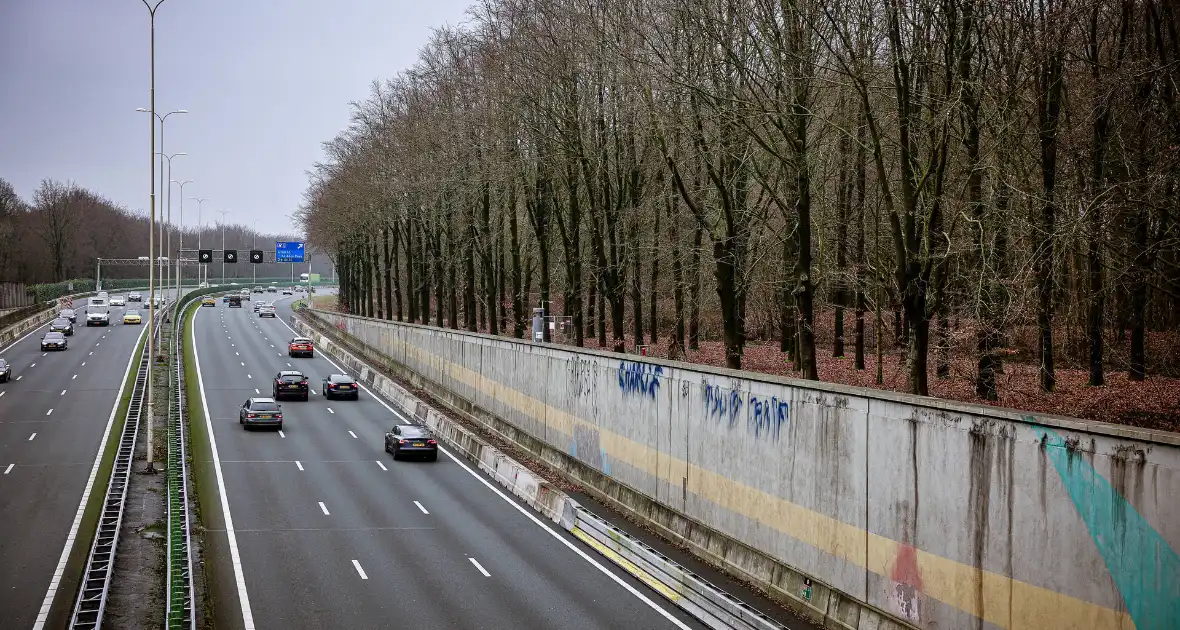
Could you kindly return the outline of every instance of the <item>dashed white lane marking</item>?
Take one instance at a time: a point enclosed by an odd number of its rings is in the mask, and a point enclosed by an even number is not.
[[[237,356],[240,356],[240,353],[235,351],[235,355]]]
[[[273,349],[275,347],[272,343],[271,346]]]
[[[85,366],[86,364],[86,362],[82,362],[81,365],[81,366]]]
[[[62,396],[64,396],[67,390],[63,389],[60,394]]]
[[[318,504],[324,515],[330,515],[330,513],[323,502],[318,502]]]
[[[95,346],[96,344],[96,346],[101,345],[101,342],[96,342]]]
[[[334,414],[335,412],[329,407],[327,408],[326,408],[329,413]]]
[[[260,390],[257,388],[255,388],[255,390],[256,394],[260,394]]]
[[[386,466],[380,461],[376,461],[376,463],[383,471],[387,471],[388,470]]]
[[[244,367],[244,362],[240,362],[242,364],[240,365]]]
[[[249,374],[247,374],[247,378],[251,378],[253,377]]]
[[[296,464],[298,469],[301,471],[305,470],[304,469],[300,461],[296,460]]]
[[[358,439],[357,435],[352,431],[350,429],[349,433],[353,439]]]
[[[364,571],[359,562],[355,559],[353,559],[352,562],[353,565],[362,580],[367,580],[368,578],[367,574]]]
[[[77,378],[77,374],[76,374],[72,376],[71,380],[75,380]]]
[[[468,559],[479,571],[482,574],[486,577],[490,577],[490,573],[488,573],[480,563],[474,558],[469,557]]]
[[[6,475],[10,473],[14,466],[14,464],[9,464],[5,470],[3,474]]]
[[[429,515],[429,511],[418,501],[416,500],[412,502],[420,509],[423,514]]]
[[[88,355],[88,356],[92,356],[93,355],[93,351],[90,351]]]
[[[285,438],[285,433],[281,430],[278,431],[280,438]]]
[[[4,396],[6,392],[4,391],[0,391],[0,397]]]
[[[292,366],[290,362],[288,362],[285,364],[289,367],[293,367]]]
[[[52,414],[53,410],[52,408],[47,411],[46,416],[48,416]]]
[[[47,356],[47,351],[45,354],[44,352],[42,356],[45,357]]]
[[[30,367],[31,368],[36,366],[36,363],[35,362],[31,364]]]
[[[19,381],[23,378],[23,375],[20,375],[14,380]]]
[[[38,433],[35,432],[31,434],[27,441],[33,441]]]

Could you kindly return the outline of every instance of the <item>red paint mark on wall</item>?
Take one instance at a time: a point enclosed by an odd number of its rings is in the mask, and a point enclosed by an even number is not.
[[[891,591],[888,596],[892,612],[911,622],[920,623],[920,595],[923,588],[923,582],[918,567],[916,550],[913,546],[900,542],[897,555],[894,561],[890,576],[891,580]]]

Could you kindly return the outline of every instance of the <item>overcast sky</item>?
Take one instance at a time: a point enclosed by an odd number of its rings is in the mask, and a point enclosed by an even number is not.
[[[167,118],[164,151],[188,153],[172,160],[172,180],[195,180],[184,187],[185,197],[205,197],[202,221],[213,224],[216,210],[231,210],[226,222],[251,226],[257,220],[259,232],[287,232],[307,182],[306,170],[323,155],[320,145],[348,125],[349,101],[366,98],[372,79],[389,77],[411,65],[434,27],[464,22],[467,0],[164,0],[156,17],[156,107],[159,114],[186,108],[190,113]],[[146,213],[149,204],[149,114],[134,111],[149,106],[149,16],[142,0],[0,0],[0,177],[9,180],[26,202],[42,178],[71,180],[130,209]],[[186,202],[185,224],[196,224],[196,203]],[[173,187],[172,218],[179,222],[180,190]]]

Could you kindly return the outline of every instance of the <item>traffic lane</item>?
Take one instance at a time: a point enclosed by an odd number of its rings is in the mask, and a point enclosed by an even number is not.
[[[624,519],[615,518],[611,510],[591,497],[580,493],[573,493],[574,498],[617,527],[644,542],[688,569],[697,573],[732,595],[766,614],[788,628],[814,630],[819,626],[802,619],[780,604],[689,554]],[[284,321],[289,321],[292,314],[289,302],[282,304],[276,303],[278,312]],[[335,289],[323,290],[324,293],[334,293]],[[439,482],[437,478],[431,481]],[[476,471],[482,475],[482,471]]]
[[[368,558],[395,558],[428,569],[443,559],[460,572],[430,589],[445,604],[455,601],[476,602],[469,609],[479,615],[461,624],[482,624],[486,627],[518,627],[523,618],[531,625],[554,625],[557,621],[580,618],[592,627],[623,626],[637,622],[646,628],[672,625],[567,549],[547,548],[561,543],[554,538],[538,543],[534,534],[514,543],[529,549],[545,567],[533,559],[508,562],[499,561],[506,538],[494,530],[519,530],[523,516],[504,502],[501,508],[512,512],[507,520],[460,537],[449,525],[438,543],[422,541],[406,550],[396,549],[402,538],[385,539],[371,534],[401,525],[389,523],[389,509],[420,510],[409,496],[399,492],[397,478],[381,460],[380,432],[365,442],[347,432],[348,416],[362,405],[344,403],[348,410],[325,416],[319,406],[298,402],[284,405],[284,424],[292,429],[287,438],[254,440],[267,434],[238,431],[258,449],[246,460],[223,465],[223,471],[236,463],[255,471],[241,474],[242,485],[256,481],[265,474],[254,469],[260,465],[277,476],[265,487],[243,488],[240,496],[229,501],[249,505],[245,513],[235,509],[235,522],[257,519],[262,525],[244,533],[242,537],[277,536],[276,530],[290,531],[292,523],[340,520],[348,524],[344,531],[319,527],[297,528],[302,535],[311,530],[320,532],[323,545],[335,544],[338,537],[354,538],[367,533],[350,547],[372,546]],[[275,589],[275,578],[252,580],[247,569],[247,579],[258,616],[271,617],[270,606],[260,608],[274,596],[275,607],[289,598],[289,588]],[[269,340],[249,334],[252,326],[243,318],[232,319],[228,311],[222,333],[242,341],[254,357],[267,357],[260,346],[269,348]],[[324,445],[351,445],[370,460],[316,461],[315,449]],[[315,481],[315,489],[295,488],[291,497],[260,501],[256,498],[276,491],[274,484],[289,484],[301,478]],[[488,581],[470,560],[473,556],[502,569],[501,580]],[[275,567],[273,550],[260,561],[267,571],[275,570],[277,575],[300,574],[301,566]],[[479,519],[479,514],[460,514],[449,517],[460,530]],[[392,584],[422,579],[418,571],[411,575],[390,574]],[[392,423],[392,414],[381,408],[385,420],[375,420],[374,427]],[[431,467],[463,470],[453,463],[440,462]],[[481,484],[464,471],[469,489]],[[330,497],[322,508],[312,496]],[[284,458],[276,449],[298,449]],[[481,495],[502,502],[484,487]],[[249,566],[250,551],[242,550],[243,562]],[[560,592],[554,592],[553,585],[567,579]],[[421,497],[435,494],[429,491],[413,493]],[[226,470],[227,487],[235,486]],[[322,562],[318,556],[300,562]],[[229,438],[218,437],[219,449]],[[305,470],[290,464],[294,458]],[[476,579],[474,597],[470,580]],[[295,432],[305,439],[294,439]]]
[[[567,619],[571,614],[593,620],[594,625],[615,617],[624,625],[638,619],[653,628],[669,622],[638,599],[621,590],[617,584],[565,547],[558,537],[576,545],[581,544],[562,530],[538,540],[536,526],[524,524],[518,510],[489,490],[469,472],[444,456],[436,463],[395,462],[383,451],[383,435],[390,425],[401,423],[389,410],[366,394],[358,401],[327,401],[312,399],[312,403],[294,402],[283,407],[287,438],[281,443],[304,468],[315,466],[315,449],[327,444],[352,446],[356,454],[349,458],[335,453],[331,464],[352,464],[345,470],[361,470],[364,476],[325,493],[327,497],[357,486],[363,490],[350,496],[383,499],[409,491],[393,503],[407,506],[407,500],[442,501],[442,514],[461,515],[447,522],[448,548],[486,549],[483,562],[491,562],[514,580],[496,584],[494,600],[514,603],[506,612],[513,618],[529,615],[542,619],[547,611],[558,611],[556,619]],[[244,328],[244,322],[230,322],[226,326],[250,347],[269,346],[270,339],[255,340]],[[325,358],[298,360],[316,366],[306,371],[337,371]],[[668,612],[693,628],[696,622],[677,608],[663,607]],[[647,589],[624,572],[620,577],[638,589]],[[259,324],[264,332],[276,334],[268,319]],[[532,607],[538,600],[545,601],[544,611]],[[373,465],[362,463],[370,457]]]
[[[37,358],[37,364],[0,399],[0,513],[5,514],[0,529],[0,609],[6,610],[6,624],[27,628],[33,624],[68,535],[111,412],[118,399],[118,392],[128,358],[138,341],[137,334],[106,334],[107,341],[93,357],[73,354],[73,349]],[[96,343],[104,336],[96,330],[86,341]]]

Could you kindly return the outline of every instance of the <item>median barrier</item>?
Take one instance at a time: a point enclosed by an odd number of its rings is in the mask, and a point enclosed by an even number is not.
[[[333,358],[338,364],[357,375],[358,381],[392,402],[411,421],[428,427],[441,442],[477,467],[519,499],[622,569],[646,584],[666,599],[712,628],[751,630],[783,630],[783,626],[698,576],[584,508],[579,502],[464,427],[431,407],[391,379],[370,368],[366,363],[302,320],[292,317],[291,324],[298,334],[313,338],[317,351]]]

